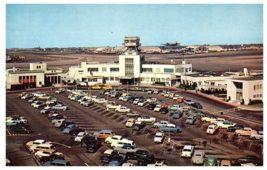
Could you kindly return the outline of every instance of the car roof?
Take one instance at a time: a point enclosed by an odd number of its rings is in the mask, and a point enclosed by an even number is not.
[[[113,149],[108,149],[103,153],[105,154],[109,154],[110,155],[113,151]]]
[[[198,153],[201,154],[205,152],[202,150],[196,150],[194,151],[196,155]]]
[[[160,132],[158,132],[154,135],[162,135],[164,133]]]

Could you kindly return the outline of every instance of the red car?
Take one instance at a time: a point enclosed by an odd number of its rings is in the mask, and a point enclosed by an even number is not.
[[[187,99],[185,97],[181,97],[181,95],[177,100],[177,102],[181,103],[185,100]]]

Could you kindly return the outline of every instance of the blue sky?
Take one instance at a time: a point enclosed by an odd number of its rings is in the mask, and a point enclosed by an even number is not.
[[[179,42],[183,45],[195,45],[208,44],[212,45],[221,44],[235,44],[258,43],[263,43],[263,4],[162,4],[6,4],[6,48],[29,48],[41,46],[41,48],[52,47],[87,47],[110,46],[122,46],[124,36],[139,36],[141,40],[142,46],[157,46],[163,43],[170,42],[172,43]]]

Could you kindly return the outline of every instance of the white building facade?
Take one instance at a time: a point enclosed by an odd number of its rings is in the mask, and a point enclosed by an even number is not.
[[[188,74],[192,73],[192,64],[189,64],[184,61],[181,63],[176,63],[172,62],[169,64],[145,64],[145,56],[141,54],[140,42],[140,38],[137,36],[124,37],[124,47],[121,55],[119,55],[119,62],[117,63],[114,62],[110,63],[86,62],[82,62],[80,66],[74,66],[70,67],[68,73],[62,76],[64,80],[70,79],[74,78],[74,80],[79,81],[83,81],[87,82],[91,86],[95,84],[108,84],[112,85],[127,84],[152,84],[158,82],[163,82],[169,85],[173,85],[180,81],[180,76],[183,74],[188,73]]]
[[[229,98],[230,96],[231,101],[237,101],[242,102],[242,99],[244,99],[244,103],[245,105],[249,104],[250,100],[262,100],[263,102],[263,77],[247,77],[249,78],[244,78],[228,79],[227,82],[227,98]]]

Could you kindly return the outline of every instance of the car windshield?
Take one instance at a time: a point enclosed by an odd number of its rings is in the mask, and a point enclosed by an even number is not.
[[[197,154],[194,156],[203,156],[201,154]]]
[[[183,149],[183,151],[190,152],[192,150],[190,149]]]

